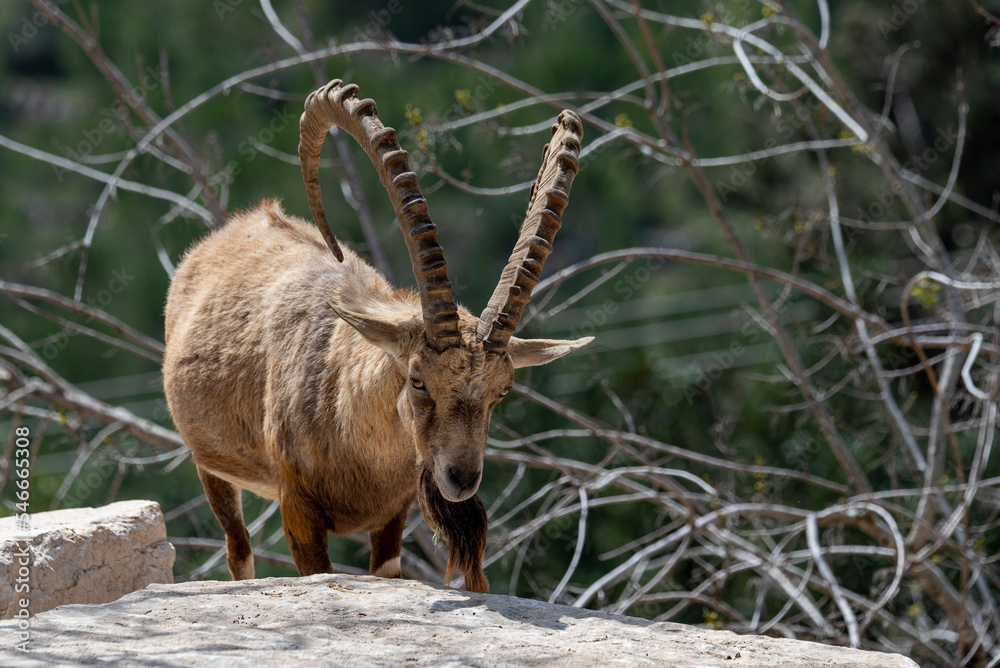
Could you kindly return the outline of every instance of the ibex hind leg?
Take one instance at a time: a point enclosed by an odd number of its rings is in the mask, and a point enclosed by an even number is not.
[[[369,531],[372,549],[370,560],[370,573],[376,576],[388,578],[396,578],[401,577],[401,567],[400,560],[402,536],[408,512],[409,502],[388,524],[380,529]]]
[[[284,531],[291,555],[301,576],[333,572],[327,546],[328,531],[325,516],[318,508],[316,504],[301,494],[294,491],[292,487],[283,483],[280,494],[280,505]]]
[[[241,490],[233,484],[214,475],[201,467],[196,467],[210,506],[225,533],[226,539],[228,566],[234,580],[254,579],[255,575],[252,550],[249,533],[244,523],[241,496]]]

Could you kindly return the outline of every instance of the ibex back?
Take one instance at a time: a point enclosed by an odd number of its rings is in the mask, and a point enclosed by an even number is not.
[[[357,98],[358,87],[334,80],[308,97],[301,123],[300,159],[315,226],[286,215],[274,200],[239,214],[188,252],[173,277],[166,308],[165,390],[176,427],[190,448],[209,502],[225,533],[229,568],[235,580],[255,576],[249,534],[243,522],[240,488],[280,502],[284,532],[300,575],[332,571],[325,537],[360,530],[371,532],[371,574],[399,578],[401,538],[409,506],[418,498],[425,521],[448,541],[448,580],[457,567],[471,591],[489,591],[482,563],[489,523],[478,490],[491,413],[513,384],[514,368],[547,363],[591,341],[522,340],[512,335],[548,255],[577,169],[582,125],[572,112],[561,113],[532,191],[521,235],[488,305],[479,318],[454,303],[443,254],[417,182],[392,129],[381,126],[373,101]],[[395,288],[360,257],[339,247],[325,219],[318,179],[319,155],[326,134],[334,124],[351,134],[368,153],[390,195],[413,265],[418,291]]]

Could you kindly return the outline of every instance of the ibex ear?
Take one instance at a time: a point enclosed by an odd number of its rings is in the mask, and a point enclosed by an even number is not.
[[[593,341],[595,337],[586,337],[571,341],[543,339],[522,339],[512,336],[509,340],[506,348],[515,368],[535,366],[546,364],[571,352],[587,345]]]
[[[405,358],[413,342],[422,338],[424,329],[423,321],[419,318],[404,321],[394,322],[351,311],[335,306],[331,302],[330,307],[335,313],[339,317],[356,330],[369,343],[387,352],[401,361]]]

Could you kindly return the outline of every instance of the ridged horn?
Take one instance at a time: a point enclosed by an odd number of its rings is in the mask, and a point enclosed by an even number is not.
[[[384,126],[377,117],[376,104],[372,99],[358,99],[359,86],[335,79],[308,96],[300,123],[299,155],[310,208],[314,219],[333,254],[343,262],[343,254],[326,220],[319,181],[319,163],[322,146],[328,130],[335,125],[350,134],[368,154],[389,196],[408,250],[420,297],[427,343],[438,352],[461,344],[457,309],[452,296],[452,285],[447,277],[445,257],[437,239],[436,228],[429,215],[427,205],[417,182],[417,175],[408,167],[408,153],[400,147],[395,130]]]
[[[544,261],[552,251],[552,244],[561,224],[561,215],[567,205],[572,182],[579,169],[579,155],[583,130],[582,123],[576,114],[568,110],[563,110],[552,128],[552,140],[545,146],[541,167],[530,192],[528,208],[515,246],[491,298],[482,313],[477,328],[477,340],[481,342],[486,350],[499,351],[505,349],[519,322],[534,287],[539,281]]]

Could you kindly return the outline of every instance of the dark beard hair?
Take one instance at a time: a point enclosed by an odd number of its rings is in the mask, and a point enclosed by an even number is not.
[[[433,477],[430,467],[422,469],[418,498],[423,519],[436,536],[443,536],[448,546],[448,558],[445,581],[450,581],[456,567],[464,574],[465,588],[471,592],[489,593],[489,583],[482,569],[482,561],[486,546],[488,531],[488,518],[484,503],[478,494],[460,502],[450,502],[443,497]]]

